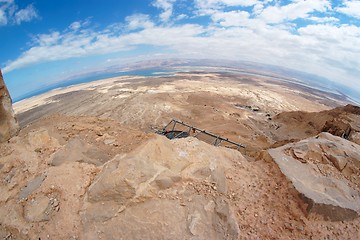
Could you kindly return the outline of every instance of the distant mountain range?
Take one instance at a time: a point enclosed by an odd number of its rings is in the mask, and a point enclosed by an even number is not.
[[[168,59],[159,59],[135,61],[129,63],[119,64],[85,73],[75,74],[44,87],[38,90],[14,99],[15,102],[31,96],[37,95],[56,88],[107,78],[126,75],[134,75],[147,76],[152,75],[151,71],[144,71],[147,70],[156,69],[156,71],[176,71],[176,68],[180,68],[193,67],[195,71],[198,66],[199,69],[207,67],[222,68],[241,73],[241,72],[257,74],[267,77],[272,77],[294,82],[298,82],[317,89],[333,93],[333,94],[342,95],[347,98],[352,102],[360,105],[360,93],[348,87],[319,76],[283,67],[252,62],[244,61],[219,60],[201,59],[185,59],[172,58]]]
[[[341,95],[345,95],[351,99],[348,99],[354,101],[359,104],[360,102],[360,93],[352,88],[343,85],[329,80],[329,79],[316,75],[287,68],[278,66],[245,61],[218,60],[202,59],[181,59],[171,58],[173,59],[153,60],[148,60],[135,62],[119,66],[119,65],[109,67],[104,71],[128,71],[147,68],[157,68],[180,67],[186,66],[199,67],[205,67],[203,66],[213,67],[232,68],[240,71],[251,72],[267,76],[282,78],[295,81],[300,81],[310,86],[337,93]]]

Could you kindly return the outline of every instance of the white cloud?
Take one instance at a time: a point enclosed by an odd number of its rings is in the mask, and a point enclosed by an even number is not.
[[[14,0],[0,0],[0,26],[2,26],[10,24],[15,24],[19,25],[23,22],[28,22],[33,20],[39,18],[37,11],[33,5],[29,5],[23,9],[19,10],[17,5],[15,4]]]
[[[224,6],[243,6],[245,7],[252,6],[260,2],[259,0],[195,0],[195,2],[198,8],[204,9],[213,8],[217,9]]]
[[[344,1],[343,5],[340,7],[336,8],[337,11],[344,14],[348,15],[352,17],[360,19],[360,1],[358,0],[354,0],[350,1]]]
[[[360,73],[358,66],[360,66],[360,43],[360,27],[345,25],[336,26],[319,24],[317,25],[309,25],[298,30],[301,36],[301,39],[307,39],[307,44],[302,49],[312,57],[318,59],[317,63],[323,71],[317,70],[319,75],[326,75],[331,79],[343,80],[346,85],[352,85],[357,87],[358,77]]]
[[[0,26],[7,25],[9,21],[8,18],[8,14],[11,9],[11,12],[13,8],[12,6],[14,5],[13,0],[0,0]]]
[[[257,15],[262,12],[265,6],[266,5],[271,2],[273,2],[273,0],[262,0],[264,1],[259,1],[254,5],[253,10],[253,14]]]
[[[259,17],[268,23],[281,23],[285,21],[290,21],[295,20],[301,18],[308,18],[310,15],[310,13],[317,12],[325,12],[331,8],[331,3],[326,0],[294,0],[293,2],[287,5],[280,6],[274,5],[276,6],[269,6],[265,8],[259,13]]]
[[[197,35],[202,33],[202,27],[195,25],[184,25],[176,27],[155,27],[151,24],[144,28],[144,25],[138,25],[133,22],[134,18],[139,19],[139,15],[132,15],[128,22],[128,28],[143,26],[144,29],[137,32],[132,32],[121,35],[121,30],[111,26],[98,33],[90,29],[84,29],[80,32],[75,30],[71,31],[55,32],[38,35],[33,39],[34,46],[23,53],[20,57],[6,65],[3,72],[9,72],[15,69],[33,65],[40,63],[93,55],[125,51],[132,49],[138,45],[147,44],[155,46],[171,46],[176,48],[183,44],[184,45]],[[172,36],[170,39],[168,36]]]
[[[69,27],[70,29],[76,31],[74,30],[78,30],[81,26],[81,22],[77,21],[75,22],[72,23],[72,25],[71,23]]]
[[[177,20],[181,20],[189,18],[189,16],[185,14],[181,14],[177,16],[176,19]]]
[[[163,10],[163,11],[159,16],[162,21],[165,22],[169,21],[173,13],[173,4],[177,1],[175,0],[155,0],[152,5]]]
[[[133,30],[146,28],[150,28],[154,26],[154,23],[151,21],[149,16],[144,14],[136,14],[134,15],[133,15],[126,17],[125,21],[127,22],[127,26],[129,30]]]
[[[6,14],[1,8],[0,10],[0,27],[2,25],[6,25],[8,21],[6,15]]]
[[[336,23],[341,21],[337,18],[333,17],[317,17],[313,16],[306,19],[310,20],[314,22],[321,23]]]
[[[221,25],[226,27],[235,26],[248,26],[250,14],[248,12],[244,11],[233,11],[227,12],[215,11],[211,16],[211,17],[214,22],[218,22]]]
[[[54,45],[58,43],[60,39],[60,32],[51,32],[53,33],[45,34],[40,34],[36,36],[33,38],[33,42],[35,45],[42,46],[49,46]]]
[[[225,7],[240,7],[238,6],[245,7],[250,7],[260,3],[262,2],[258,0],[194,0],[196,8],[198,9],[197,14],[200,15],[209,15],[214,13],[219,10],[224,8]]]
[[[20,24],[23,22],[28,22],[39,17],[37,12],[33,5],[29,5],[24,9],[22,9],[15,13],[14,18],[15,23],[19,25]]]
[[[75,21],[69,25],[68,29],[72,31],[76,31],[89,26],[91,22],[90,19],[92,18],[88,18],[82,21]]]

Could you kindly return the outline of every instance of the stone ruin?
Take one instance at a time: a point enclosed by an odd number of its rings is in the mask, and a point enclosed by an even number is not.
[[[12,108],[12,100],[9,93],[2,76],[1,69],[0,72],[0,142],[5,142],[18,133],[19,129],[19,125],[15,117],[14,112]]]

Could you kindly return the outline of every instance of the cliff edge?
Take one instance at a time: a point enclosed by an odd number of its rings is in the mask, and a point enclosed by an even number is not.
[[[2,76],[1,69],[0,71],[0,142],[4,142],[8,140],[13,136],[17,134],[19,130],[19,126],[17,121],[14,115],[14,112],[12,108],[12,100],[9,93]]]

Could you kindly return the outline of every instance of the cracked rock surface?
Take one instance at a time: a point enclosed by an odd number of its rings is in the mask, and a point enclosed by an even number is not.
[[[360,211],[360,197],[358,191],[358,187],[360,183],[360,146],[354,143],[328,133],[321,133],[315,137],[303,140],[299,142],[285,145],[279,148],[269,150],[270,154],[279,167],[282,172],[292,183],[303,199],[306,205],[306,211],[309,213],[315,212],[321,214],[327,219],[337,221],[358,218]]]

